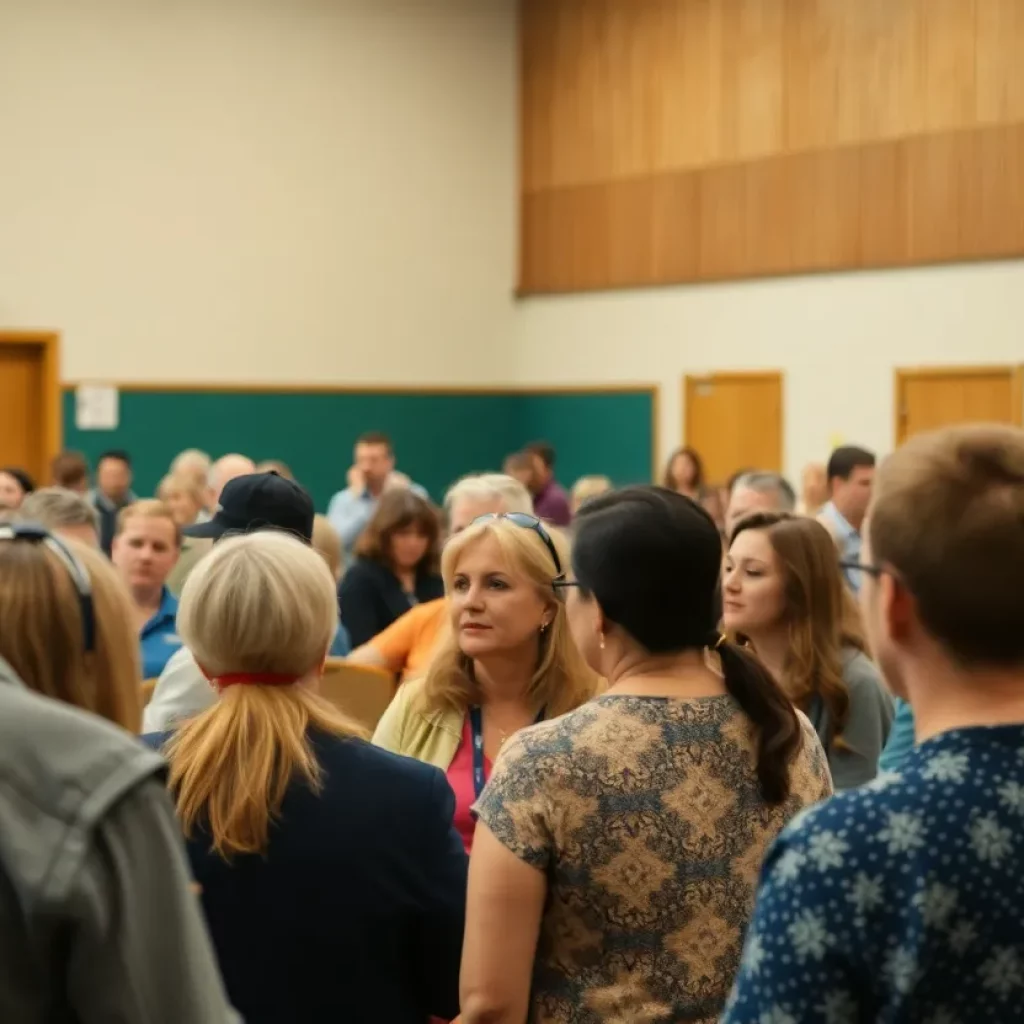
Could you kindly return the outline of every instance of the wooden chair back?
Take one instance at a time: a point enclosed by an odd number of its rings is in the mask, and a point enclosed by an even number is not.
[[[328,658],[320,684],[320,694],[351,718],[361,723],[372,733],[394,696],[396,689],[395,679],[391,674],[381,669],[351,664],[340,658]]]

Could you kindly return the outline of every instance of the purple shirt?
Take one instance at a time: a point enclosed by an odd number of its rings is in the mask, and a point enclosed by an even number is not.
[[[572,517],[568,494],[553,478],[534,497],[534,511],[536,516],[557,526],[569,526]]]

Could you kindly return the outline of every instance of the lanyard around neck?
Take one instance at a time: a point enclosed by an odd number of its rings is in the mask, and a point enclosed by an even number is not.
[[[478,801],[487,782],[485,772],[483,727],[482,722],[482,711],[479,705],[474,705],[469,708],[473,762],[473,778],[475,797]],[[535,724],[544,720],[545,713],[543,708],[535,720]]]

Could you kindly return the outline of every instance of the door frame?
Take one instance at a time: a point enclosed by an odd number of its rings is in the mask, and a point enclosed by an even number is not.
[[[973,365],[965,366],[949,365],[933,367],[897,367],[894,372],[893,408],[894,426],[893,432],[894,446],[902,445],[905,440],[905,416],[902,399],[904,385],[911,378],[983,377],[1005,375],[1011,383],[1011,399],[1014,412],[1013,425],[1024,426],[1024,365],[1001,364],[997,365]]]
[[[688,373],[684,375],[682,386],[683,416],[681,444],[689,444],[693,392],[699,385],[721,383],[749,383],[761,381],[777,381],[780,387],[781,400],[779,411],[779,426],[782,449],[780,453],[780,463],[784,464],[785,458],[785,372],[780,369],[750,371],[713,371],[706,373]]]
[[[48,461],[60,453],[62,446],[62,392],[60,384],[60,354],[61,340],[59,332],[48,330],[0,330],[0,346],[27,346],[39,349],[42,360],[43,388],[42,401],[43,435],[43,458]]]

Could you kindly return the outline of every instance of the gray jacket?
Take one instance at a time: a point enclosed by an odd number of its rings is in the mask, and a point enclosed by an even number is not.
[[[874,779],[878,771],[878,762],[891,728],[894,714],[894,703],[877,669],[867,656],[855,648],[847,647],[842,650],[842,677],[849,696],[849,706],[840,744],[826,742],[832,730],[831,717],[819,697],[815,696],[807,713],[826,750],[835,791],[855,788]]]
[[[6,662],[0,659],[0,1021],[21,1024],[215,1024],[238,1020],[228,1006],[196,896],[190,890],[190,879],[179,830],[164,785],[162,760],[130,736],[105,721],[26,690]]]

